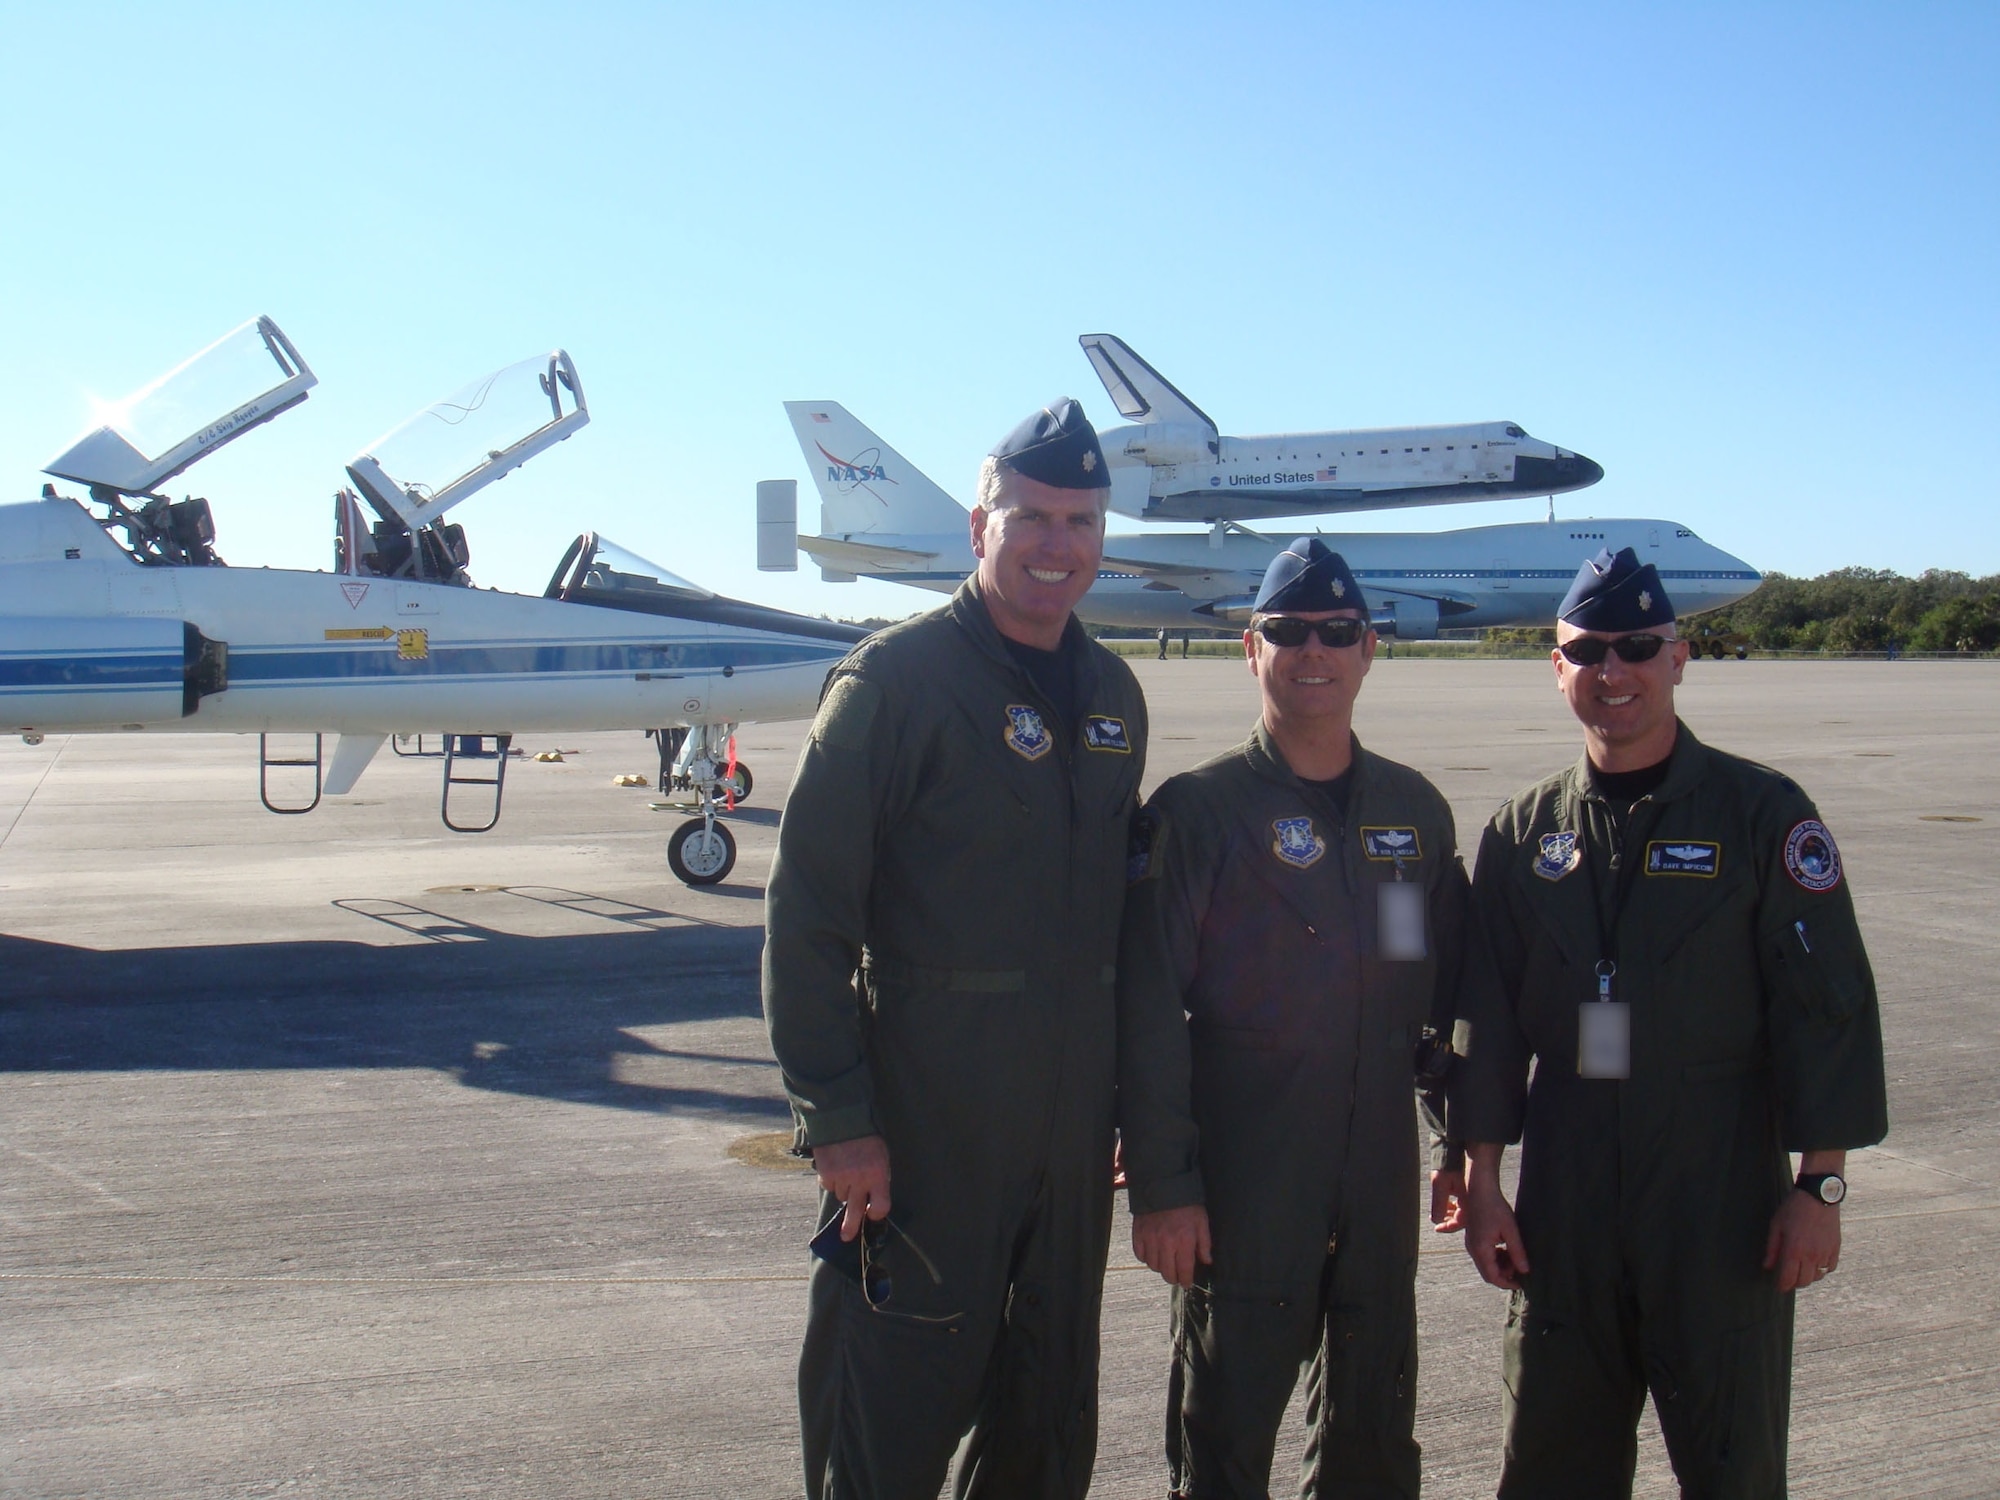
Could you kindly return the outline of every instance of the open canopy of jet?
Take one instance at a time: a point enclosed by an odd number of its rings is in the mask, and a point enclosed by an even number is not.
[[[826,672],[866,631],[718,596],[592,532],[574,539],[541,596],[471,588],[464,530],[444,513],[589,421],[574,362],[560,349],[493,373],[393,430],[346,466],[354,487],[337,496],[335,566],[330,572],[224,566],[206,499],[172,500],[155,488],[228,441],[304,399],[314,377],[274,322],[251,321],[125,402],[47,468],[56,477],[86,484],[103,517],[46,485],[39,502],[0,506],[0,722],[35,743],[51,732],[246,732],[260,735],[260,796],[274,812],[303,812],[351,788],[390,735],[443,734],[443,820],[456,831],[482,832],[498,818],[510,737],[517,732],[637,728],[660,736],[663,780],[699,796],[702,816],[673,835],[668,858],[682,878],[707,884],[728,873],[734,842],[714,817],[721,801],[748,793],[751,778],[730,749],[738,722],[810,717]],[[273,754],[271,733],[311,735],[311,756]],[[273,799],[273,775],[300,779],[297,797]],[[491,797],[490,816],[463,817],[465,796]],[[329,765],[320,752],[323,733],[340,735]],[[459,764],[468,752],[487,763],[482,773]]]
[[[1750,594],[1762,580],[1756,570],[1670,520],[1630,518],[1514,524],[1442,532],[1328,535],[1360,581],[1377,628],[1405,639],[1433,639],[1441,628],[1548,625],[1581,562],[1604,546],[1631,546],[1658,567],[1681,614],[1718,608]],[[816,560],[828,581],[852,581],[860,575],[950,593],[974,568],[966,509],[836,401],[788,402],[785,407],[821,500],[819,533],[801,536],[796,528],[796,488],[772,482],[759,486],[759,568],[794,568],[799,551]],[[1268,561],[1295,532],[1260,534],[1234,522],[1220,522],[1207,533],[1108,535],[1097,581],[1077,609],[1087,623],[1154,630],[1234,624],[1245,620]]]
[[[1112,472],[1112,508],[1145,520],[1208,521],[1293,517],[1492,499],[1550,496],[1587,487],[1603,477],[1603,467],[1579,454],[1532,437],[1514,422],[1225,436],[1209,416],[1120,339],[1107,334],[1086,334],[1079,341],[1118,413],[1133,425],[1100,429],[1100,439]]]

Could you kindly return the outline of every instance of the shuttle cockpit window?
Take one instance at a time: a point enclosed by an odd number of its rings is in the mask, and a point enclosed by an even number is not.
[[[1509,423],[1505,426],[1504,430],[1507,436],[1513,438],[1524,438],[1526,435],[1523,429],[1517,425]]]

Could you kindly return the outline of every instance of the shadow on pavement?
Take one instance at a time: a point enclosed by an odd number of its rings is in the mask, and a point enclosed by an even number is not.
[[[741,1030],[746,1044],[739,1058],[711,1031],[684,1048],[647,1041],[647,1028],[705,1022],[752,1021],[760,1015],[757,975],[762,929],[699,924],[573,892],[537,888],[530,898],[619,920],[620,928],[587,936],[527,937],[487,929],[398,901],[343,899],[341,907],[430,941],[384,946],[337,941],[227,943],[103,951],[0,934],[0,1074],[85,1071],[430,1068],[453,1074],[469,1087],[648,1111],[698,1111],[763,1120],[784,1118],[787,1108],[760,1028]]]

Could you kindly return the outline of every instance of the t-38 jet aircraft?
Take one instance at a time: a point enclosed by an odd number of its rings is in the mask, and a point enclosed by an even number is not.
[[[1683,615],[1718,608],[1750,594],[1762,580],[1754,569],[1669,520],[1595,519],[1491,526],[1435,533],[1327,535],[1363,585],[1377,630],[1404,639],[1433,639],[1440,628],[1549,625],[1580,563],[1601,548],[1630,546],[1658,567]],[[822,499],[819,535],[797,535],[795,509],[775,485],[759,486],[759,568],[795,568],[797,551],[814,558],[830,582],[866,576],[949,593],[973,570],[966,510],[836,402],[786,402],[786,409]],[[1099,578],[1077,609],[1081,619],[1102,625],[1174,630],[1244,622],[1266,566],[1291,535],[1264,536],[1231,522],[1200,534],[1107,535]]]
[[[1079,340],[1119,414],[1134,425],[1101,430],[1100,439],[1112,474],[1112,509],[1141,519],[1211,522],[1301,516],[1491,499],[1549,496],[1588,487],[1603,477],[1602,466],[1581,455],[1532,437],[1513,422],[1276,434],[1242,437],[1221,436],[1215,422],[1116,336],[1088,333]]]
[[[659,731],[675,784],[698,794],[701,814],[675,832],[667,850],[674,873],[694,885],[721,881],[735,862],[735,841],[716,813],[751,787],[731,748],[737,723],[811,716],[825,673],[865,631],[717,596],[588,531],[569,544],[542,597],[471,588],[463,527],[443,519],[450,508],[585,425],[589,414],[574,364],[562,350],[503,369],[421,413],[352,460],[337,504],[336,570],[325,572],[223,566],[207,500],[171,500],[161,488],[195,462],[304,400],[317,378],[274,322],[262,317],[237,329],[140,392],[46,467],[54,477],[85,486],[100,516],[46,484],[40,501],[0,506],[0,722],[34,743],[50,732],[239,732],[259,735],[261,800],[274,812],[302,813],[351,788],[388,737],[444,730],[442,818],[456,832],[483,832],[498,821],[511,735],[526,731],[637,728]],[[311,734],[312,757],[273,755],[271,734]],[[295,778],[298,796],[274,801],[271,772]],[[321,755],[324,734],[339,735],[329,763]]]

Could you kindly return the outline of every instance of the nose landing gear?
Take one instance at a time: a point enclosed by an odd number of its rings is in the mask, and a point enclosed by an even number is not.
[[[735,839],[719,815],[747,797],[753,783],[749,770],[734,759],[734,724],[693,726],[675,752],[670,778],[674,788],[695,793],[701,815],[680,826],[668,841],[668,863],[675,876],[690,886],[714,885],[725,879],[733,868],[737,853]]]

